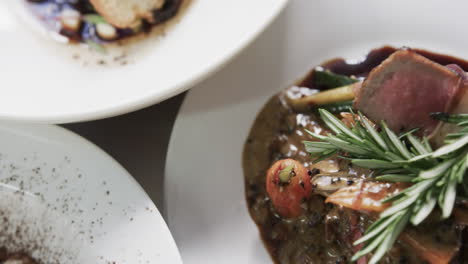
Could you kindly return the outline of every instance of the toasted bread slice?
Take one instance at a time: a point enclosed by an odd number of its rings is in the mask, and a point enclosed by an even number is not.
[[[153,20],[153,16],[152,11],[159,9],[165,4],[165,0],[89,0],[99,14],[103,16],[106,20],[108,22],[116,27],[121,28],[128,28],[137,25],[141,19]]]

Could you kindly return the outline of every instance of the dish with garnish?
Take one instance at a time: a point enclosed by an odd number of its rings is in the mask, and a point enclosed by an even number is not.
[[[0,118],[52,123],[62,123],[103,118],[130,112],[152,105],[182,92],[213,73],[243,49],[276,17],[286,4],[287,0],[268,0],[259,2],[245,1],[166,0],[125,0],[92,0],[95,8],[78,6],[89,1],[48,1],[5,0],[0,2],[0,40],[2,44],[0,70],[2,77],[0,84],[9,96],[0,98]],[[46,8],[58,9],[50,19],[39,18],[37,9]],[[132,4],[140,6],[144,12],[127,12]],[[76,45],[67,44],[69,39],[61,35],[59,31],[76,40]],[[71,34],[63,31],[64,27],[78,30]],[[151,31],[137,34],[140,30]],[[47,21],[54,25],[47,27]],[[118,8],[112,10],[107,5]],[[246,5],[250,11],[245,12]]]
[[[466,164],[468,148],[466,124],[468,120],[467,61],[422,50],[384,48],[371,51],[365,60],[357,64],[349,64],[340,59],[328,61],[315,69],[297,84],[273,97],[259,113],[245,144],[243,161],[246,193],[250,214],[258,226],[263,240],[275,263],[402,263],[463,263],[468,257],[466,250],[468,243],[468,202],[466,198]]]
[[[161,215],[151,200],[126,170],[101,150],[82,138],[62,128],[51,126],[1,123],[0,128],[0,142],[2,146],[0,164],[0,263],[31,264],[68,263],[124,264],[129,263],[182,263],[175,243]]]
[[[25,0],[34,15],[51,31],[61,36],[68,42],[75,42],[87,43],[95,49],[101,50],[104,49],[103,44],[115,42],[141,34],[150,32],[153,27],[158,26],[176,16],[182,4],[183,0],[128,0],[123,1],[111,0],[81,0],[69,1],[47,0]]]
[[[258,114],[272,96],[294,83],[312,69],[328,60],[339,57],[349,65],[360,64],[372,49],[388,44],[394,47],[422,47],[430,51],[453,55],[463,59],[468,58],[468,54],[459,41],[460,35],[450,33],[463,29],[459,26],[462,21],[460,7],[443,5],[436,1],[426,1],[425,13],[415,13],[421,6],[415,2],[401,1],[384,2],[364,1],[292,1],[290,7],[272,28],[253,46],[217,76],[192,89],[187,95],[178,116],[169,146],[166,167],[165,188],[168,222],[185,263],[197,263],[208,254],[213,262],[228,263],[272,263],[280,258],[276,255],[272,258],[261,237],[259,228],[250,216],[249,203],[252,210],[258,209],[257,222],[263,220],[290,229],[278,234],[277,239],[294,233],[294,226],[283,223],[296,221],[279,217],[280,221],[274,222],[271,214],[278,214],[276,208],[261,207],[269,201],[261,201],[261,197],[269,199],[268,195],[261,196],[249,195],[258,198],[258,202],[246,198],[246,192],[254,195],[255,187],[247,188],[242,163],[244,146]],[[323,246],[323,252],[330,254],[326,263],[335,263],[341,255],[349,259],[355,253],[344,245],[338,251],[320,236],[322,214],[310,221],[318,228],[298,225],[298,231],[317,232],[317,236],[302,237],[306,242],[296,245],[299,252],[311,245]],[[273,160],[266,156],[267,151],[258,151],[256,157],[263,160],[264,168],[259,171],[256,179],[266,179],[266,171],[274,164]],[[310,260],[305,255],[303,262],[292,259],[289,263],[322,263],[316,259]],[[281,125],[294,124],[294,111]],[[279,124],[281,112],[269,121]],[[257,194],[265,190],[264,182],[258,184]],[[322,202],[316,204],[324,208],[334,205]],[[277,241],[270,249],[280,249],[281,243]],[[414,261],[422,261],[413,249]],[[264,235],[272,234],[267,227],[263,227]],[[425,228],[425,219],[417,228]],[[283,111],[280,105],[272,110]],[[320,195],[314,195],[314,199],[321,200]],[[365,76],[355,75],[359,81]],[[365,16],[355,16],[365,11]],[[439,62],[444,66],[450,62]],[[282,151],[288,152],[289,148],[285,147]],[[297,146],[303,146],[299,139]],[[467,5],[461,1],[456,4]],[[330,20],[338,16],[339,20]]]
[[[315,68],[297,83],[269,99],[257,115],[243,146],[243,175],[235,169],[236,163],[226,162],[218,167],[210,154],[207,170],[216,177],[203,177],[197,173],[197,165],[172,166],[169,153],[168,177],[180,177],[187,181],[179,172],[183,171],[197,177],[186,186],[224,190],[208,192],[222,199],[215,202],[199,199],[195,208],[204,212],[222,211],[222,216],[208,215],[215,220],[200,219],[192,210],[189,215],[196,215],[186,222],[175,217],[194,203],[178,209],[180,197],[192,200],[197,199],[176,179],[168,186],[169,223],[174,225],[175,237],[181,248],[182,256],[196,262],[198,251],[205,247],[192,245],[183,237],[195,235],[186,227],[181,234],[176,228],[194,223],[196,229],[203,228],[209,248],[226,234],[234,237],[216,250],[236,248],[239,241],[254,243],[252,226],[246,223],[246,216],[239,211],[240,203],[223,197],[238,197],[245,193],[246,207],[259,231],[261,239],[274,263],[428,263],[435,264],[464,263],[468,257],[468,203],[466,199],[467,121],[468,61],[423,50],[406,48],[398,49],[387,46],[373,50],[359,63],[351,63],[343,59],[332,59]],[[220,139],[209,151],[220,152],[224,148],[223,160],[231,156],[230,152],[241,154],[239,149],[228,146],[223,137],[238,138],[237,124],[233,117],[231,106],[222,114],[216,113],[207,120],[203,117],[203,126],[212,130],[221,115],[225,118],[230,115],[228,128],[211,133],[198,144],[184,140],[174,149],[202,149],[197,145]],[[186,125],[202,134],[204,130],[196,126],[200,104],[196,103],[191,106]],[[244,255],[243,261],[267,261],[265,257],[248,256],[249,246],[240,247]],[[243,177],[244,188],[239,188],[235,177]],[[202,164],[205,157],[191,162]],[[241,192],[237,196],[232,196],[235,191]],[[228,185],[229,191],[221,187]]]

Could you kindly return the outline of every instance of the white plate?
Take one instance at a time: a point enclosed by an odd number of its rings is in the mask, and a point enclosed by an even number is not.
[[[0,130],[0,221],[0,244],[12,237],[6,244],[10,246],[29,249],[39,245],[39,250],[34,250],[34,256],[46,263],[144,264],[149,263],[182,263],[173,239],[165,223],[154,204],[132,177],[115,161],[101,150],[82,138],[59,127],[40,125],[22,125],[0,123]],[[9,219],[9,224],[4,223],[4,215]]]
[[[161,101],[179,93],[211,74],[238,53],[258,35],[276,16],[285,5],[288,0],[215,0],[194,0],[183,13],[179,21],[170,26],[162,37],[152,37],[128,47],[128,64],[124,66],[112,66],[113,56],[105,59],[107,65],[103,66],[96,63],[101,57],[91,57],[80,47],[71,48],[56,42],[39,27],[36,22],[24,9],[23,0],[1,0],[0,5],[0,71],[1,75],[0,84],[4,95],[0,97],[0,118],[25,120],[38,122],[59,123],[103,118],[139,109]],[[74,54],[80,54],[80,59],[76,60],[71,59]],[[119,49],[111,54],[124,52]]]
[[[256,114],[270,96],[300,77],[314,66],[327,59],[338,56],[360,59],[371,49],[385,44],[408,45],[452,54],[468,59],[466,24],[464,12],[468,7],[467,1],[455,1],[448,5],[437,0],[425,1],[390,1],[358,0],[320,1],[298,0],[291,3],[284,14],[242,55],[217,75],[189,92],[177,119],[170,144],[165,175],[168,222],[186,264],[201,263],[271,263],[261,241],[256,227],[248,214],[244,194],[243,175],[241,165],[241,156],[243,145]]]

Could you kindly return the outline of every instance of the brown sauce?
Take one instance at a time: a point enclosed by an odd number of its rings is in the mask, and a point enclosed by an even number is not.
[[[22,253],[9,253],[4,247],[0,247],[0,263],[6,263],[25,264],[38,264],[38,262],[32,259],[28,254]]]
[[[362,179],[369,179],[373,172],[351,166],[347,161],[333,158],[313,164],[301,141],[313,139],[305,133],[305,129],[317,132],[326,129],[312,111],[303,113],[296,112],[289,107],[285,98],[285,91],[272,97],[258,114],[244,147],[243,164],[245,183],[245,192],[250,214],[259,229],[261,237],[274,262],[284,264],[329,263],[349,263],[356,249],[349,245],[356,239],[352,237],[355,231],[363,232],[370,223],[372,216],[362,214],[330,204],[326,204],[321,196],[313,196],[303,204],[306,212],[300,217],[295,219],[284,219],[277,215],[266,193],[265,182],[266,171],[277,160],[291,158],[302,162],[308,170],[318,169],[323,173],[341,173]],[[364,77],[397,49],[390,47],[384,47],[370,52],[365,60],[357,64],[349,64],[343,59],[334,59],[326,62],[320,66],[335,73],[351,76]],[[441,223],[437,220],[417,227],[431,234],[431,238],[439,238],[438,243],[460,243],[464,246],[467,237],[464,233],[465,240],[460,239],[461,233],[450,221]],[[401,242],[397,242],[393,249],[380,263],[425,263]],[[468,62],[448,56],[420,50],[415,51],[443,65],[457,64],[468,72]],[[312,71],[294,86],[312,89],[323,89],[314,85],[314,71]],[[452,263],[468,263],[462,251]]]

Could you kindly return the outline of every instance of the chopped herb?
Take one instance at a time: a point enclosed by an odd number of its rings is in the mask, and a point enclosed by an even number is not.
[[[294,167],[294,165],[290,165],[280,171],[279,174],[279,178],[282,183],[288,183],[293,176],[295,176]]]
[[[88,14],[83,16],[83,20],[89,23],[93,24],[108,23],[102,16],[95,14]]]

